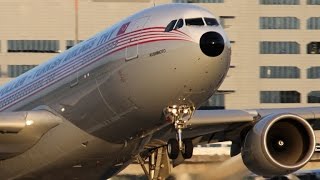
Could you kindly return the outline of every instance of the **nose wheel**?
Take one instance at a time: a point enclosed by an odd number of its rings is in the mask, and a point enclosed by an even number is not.
[[[173,160],[178,158],[180,151],[181,153],[183,158],[186,159],[190,159],[192,157],[193,153],[193,144],[191,140],[189,139],[185,139],[183,140],[182,149],[179,148],[179,145],[177,140],[175,139],[170,139],[168,142],[167,147],[168,157]]]
[[[168,155],[170,159],[177,159],[177,156],[178,158],[180,151],[184,159],[189,159],[192,157],[193,153],[193,144],[191,140],[189,139],[183,139],[182,135],[183,129],[187,128],[187,121],[190,120],[194,112],[195,108],[186,105],[182,105],[180,106],[176,106],[168,107],[165,109],[165,113],[167,117],[167,119],[171,119],[172,123],[173,123],[176,130],[176,139],[171,139],[168,141],[167,148]],[[185,119],[184,118],[185,116],[189,116],[189,118]]]
[[[175,139],[170,139],[167,144],[167,149],[168,155],[170,159],[177,159],[178,156],[180,151],[178,141]]]
[[[182,155],[184,158],[185,159],[190,159],[192,157],[193,153],[193,146],[194,148],[192,141],[189,139],[184,139],[183,141],[184,147],[182,151]]]

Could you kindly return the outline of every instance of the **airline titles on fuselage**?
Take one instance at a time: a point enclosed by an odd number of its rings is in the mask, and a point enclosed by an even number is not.
[[[28,73],[26,73],[17,78],[8,84],[0,90],[0,109],[17,100],[31,93],[45,85],[55,80],[56,77],[60,77],[60,69],[68,69],[68,65],[80,67],[81,64],[84,64],[91,59],[96,58],[102,54],[112,49],[118,45],[118,40],[113,39],[118,36],[118,33],[115,33],[119,26],[111,29],[95,37],[85,41],[78,45],[55,57],[47,63],[41,66],[36,67]],[[6,95],[10,92],[15,92],[8,95]]]

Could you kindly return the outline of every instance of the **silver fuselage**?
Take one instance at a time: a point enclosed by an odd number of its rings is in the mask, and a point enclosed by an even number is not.
[[[152,134],[169,124],[162,116],[163,109],[168,106],[184,104],[197,107],[210,98],[223,81],[230,64],[230,43],[221,26],[184,26],[178,30],[164,33],[164,29],[172,19],[204,17],[215,18],[210,12],[200,7],[180,4],[170,4],[147,9],[128,18],[53,58],[47,62],[18,77],[2,87],[0,91],[0,111],[17,111],[39,109],[47,109],[63,117],[65,121],[45,134],[39,142],[23,153],[0,163],[0,179],[24,177],[33,177],[54,178],[58,169],[66,177],[72,174],[76,176],[89,178],[104,177],[109,177],[125,167],[135,155],[142,151],[144,147],[152,138]],[[225,40],[225,47],[221,55],[214,57],[209,57],[202,52],[199,46],[199,40],[203,34],[210,31],[219,32]]]

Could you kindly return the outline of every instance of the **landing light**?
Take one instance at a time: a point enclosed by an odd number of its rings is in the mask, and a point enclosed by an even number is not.
[[[172,109],[172,113],[175,114],[177,113],[177,109]]]
[[[35,122],[32,120],[27,120],[26,123],[27,126],[29,126],[33,124]]]

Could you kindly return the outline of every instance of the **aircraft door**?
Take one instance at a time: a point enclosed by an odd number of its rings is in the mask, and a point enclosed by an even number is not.
[[[78,71],[75,72],[70,75],[70,88],[72,88],[78,85],[79,83],[79,76]],[[74,70],[76,67],[73,67]]]
[[[126,61],[129,61],[133,59],[138,58],[139,54],[139,44],[137,40],[139,39],[139,36],[133,36],[130,40],[130,42],[129,42],[125,52]],[[129,32],[130,32],[141,29],[145,27],[145,25],[149,19],[149,16],[145,17],[143,17],[139,19],[138,19],[131,23],[133,25],[127,29],[129,29],[128,33]]]

